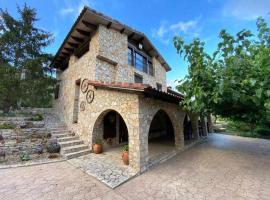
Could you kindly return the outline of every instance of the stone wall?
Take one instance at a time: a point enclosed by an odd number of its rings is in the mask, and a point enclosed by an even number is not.
[[[155,88],[156,88],[156,83],[162,84],[162,90],[165,91],[167,90],[166,79],[166,70],[156,58],[153,58],[154,76],[149,75],[144,72],[138,70],[132,66],[128,66],[128,44],[127,35],[119,33],[118,31],[112,29],[108,29],[104,26],[100,26],[98,31],[99,35],[99,55],[103,56],[116,63],[117,63],[117,66],[113,66],[113,65],[107,62],[102,61],[98,59],[97,61],[96,74],[96,80],[105,81],[128,82],[134,83],[134,73],[140,74],[143,78],[143,83],[148,84]]]
[[[181,109],[179,105],[169,103],[144,97],[142,94],[139,99],[139,115],[140,123],[139,121],[140,127],[139,133],[140,137],[140,153],[139,151],[140,157],[141,169],[142,171],[146,170],[146,167],[148,163],[149,158],[148,155],[148,135],[151,123],[155,115],[159,110],[163,110],[169,117],[172,123],[174,129],[175,139],[175,145],[177,150],[183,150],[184,148],[184,142],[183,125],[185,114],[185,112]]]
[[[143,76],[144,83],[149,84],[153,87],[156,87],[156,83],[162,84],[162,90],[166,92],[166,71],[160,64],[157,59],[153,58],[154,72],[155,76],[151,76],[137,70],[133,67],[128,65],[128,46],[127,35],[118,32],[101,25],[93,36],[90,43],[90,50],[79,59],[71,55],[68,68],[62,72],[58,72],[58,78],[60,82],[59,98],[55,102],[54,108],[62,121],[65,122],[69,129],[79,135],[82,140],[91,147],[94,140],[98,133],[102,133],[101,126],[103,117],[108,111],[113,110],[119,113],[127,125],[129,137],[129,145],[130,165],[135,169],[139,171],[146,166],[148,153],[147,145],[148,139],[147,137],[150,123],[153,118],[155,113],[160,109],[164,109],[168,114],[172,120],[177,134],[176,139],[176,144],[178,148],[182,148],[181,122],[182,118],[182,112],[177,105],[165,103],[164,102],[145,99],[135,92],[126,92],[113,90],[97,89],[91,86],[87,89],[94,91],[94,99],[92,103],[87,103],[86,98],[86,94],[80,90],[78,105],[84,105],[79,107],[78,119],[77,123],[74,123],[74,106],[76,83],[77,79],[84,79],[106,81],[129,82],[134,82],[134,74],[135,72]]]

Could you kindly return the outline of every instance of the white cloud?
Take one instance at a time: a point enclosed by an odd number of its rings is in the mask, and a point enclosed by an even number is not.
[[[181,21],[175,24],[173,24],[168,28],[171,30],[177,33],[184,32],[182,33],[186,33],[192,29],[196,28],[197,26],[198,20],[189,20],[191,21],[183,22]]]
[[[263,17],[267,17],[265,16],[269,15],[270,9],[270,0],[230,0],[226,2],[223,9],[223,15],[225,16],[229,16],[242,20],[253,20],[261,16]]]
[[[66,0],[67,1],[64,1],[65,8],[64,6],[61,10],[60,8],[59,14],[62,16],[67,16],[69,15],[77,17],[80,13],[84,7],[85,6],[91,7],[92,8],[96,8],[96,0],[88,0],[72,1]]]
[[[74,12],[74,9],[70,7],[65,8],[60,9],[60,12],[59,10],[60,15],[65,16]]]
[[[157,29],[152,29],[152,36],[157,39],[161,41],[162,43],[167,44],[169,43],[173,36],[178,35],[182,35],[193,38],[194,37],[198,37],[200,30],[198,24],[201,17],[195,18],[197,19],[186,21],[180,21],[176,23],[170,24],[166,21],[162,21],[160,25]]]

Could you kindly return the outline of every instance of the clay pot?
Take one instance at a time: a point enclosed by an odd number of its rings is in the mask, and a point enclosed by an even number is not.
[[[125,150],[122,154],[122,158],[123,162],[125,165],[129,165],[129,153],[126,151]]]
[[[93,151],[95,154],[99,154],[102,153],[102,144],[94,144],[93,147]]]

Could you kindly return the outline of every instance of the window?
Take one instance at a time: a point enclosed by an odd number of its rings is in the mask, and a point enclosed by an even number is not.
[[[150,57],[146,55],[142,52],[136,49],[136,47],[130,47],[129,45],[128,50],[128,64],[135,67],[135,68],[148,74],[152,76],[154,76],[154,74],[153,65]]]
[[[145,57],[136,52],[135,55],[135,65],[136,69],[141,70],[139,71],[143,71],[147,73],[147,61]]]
[[[157,84],[156,82],[157,90],[161,91],[162,89],[162,84],[158,83]]]
[[[141,75],[137,74],[135,74],[134,77],[134,82],[137,83],[143,83],[143,77]]]
[[[134,62],[134,58],[133,49],[129,48],[128,49],[128,64],[132,66],[135,64],[133,64]]]
[[[152,76],[154,76],[154,71],[152,62],[148,61],[148,74]]]

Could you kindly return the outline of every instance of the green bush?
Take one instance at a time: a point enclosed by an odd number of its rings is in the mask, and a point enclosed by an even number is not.
[[[103,144],[103,140],[99,138],[97,138],[96,140],[95,138],[94,144]]]
[[[30,160],[30,157],[28,153],[26,152],[22,152],[20,156],[21,161],[26,161]]]
[[[256,131],[256,133],[262,136],[270,136],[270,129],[268,128],[257,128]]]
[[[0,124],[0,129],[14,129],[17,127],[13,124],[5,123],[4,124]]]
[[[41,114],[38,114],[34,115],[31,119],[31,121],[42,121],[44,119],[42,115]]]
[[[129,146],[128,145],[124,145],[122,149],[122,151],[127,152],[129,151]]]

